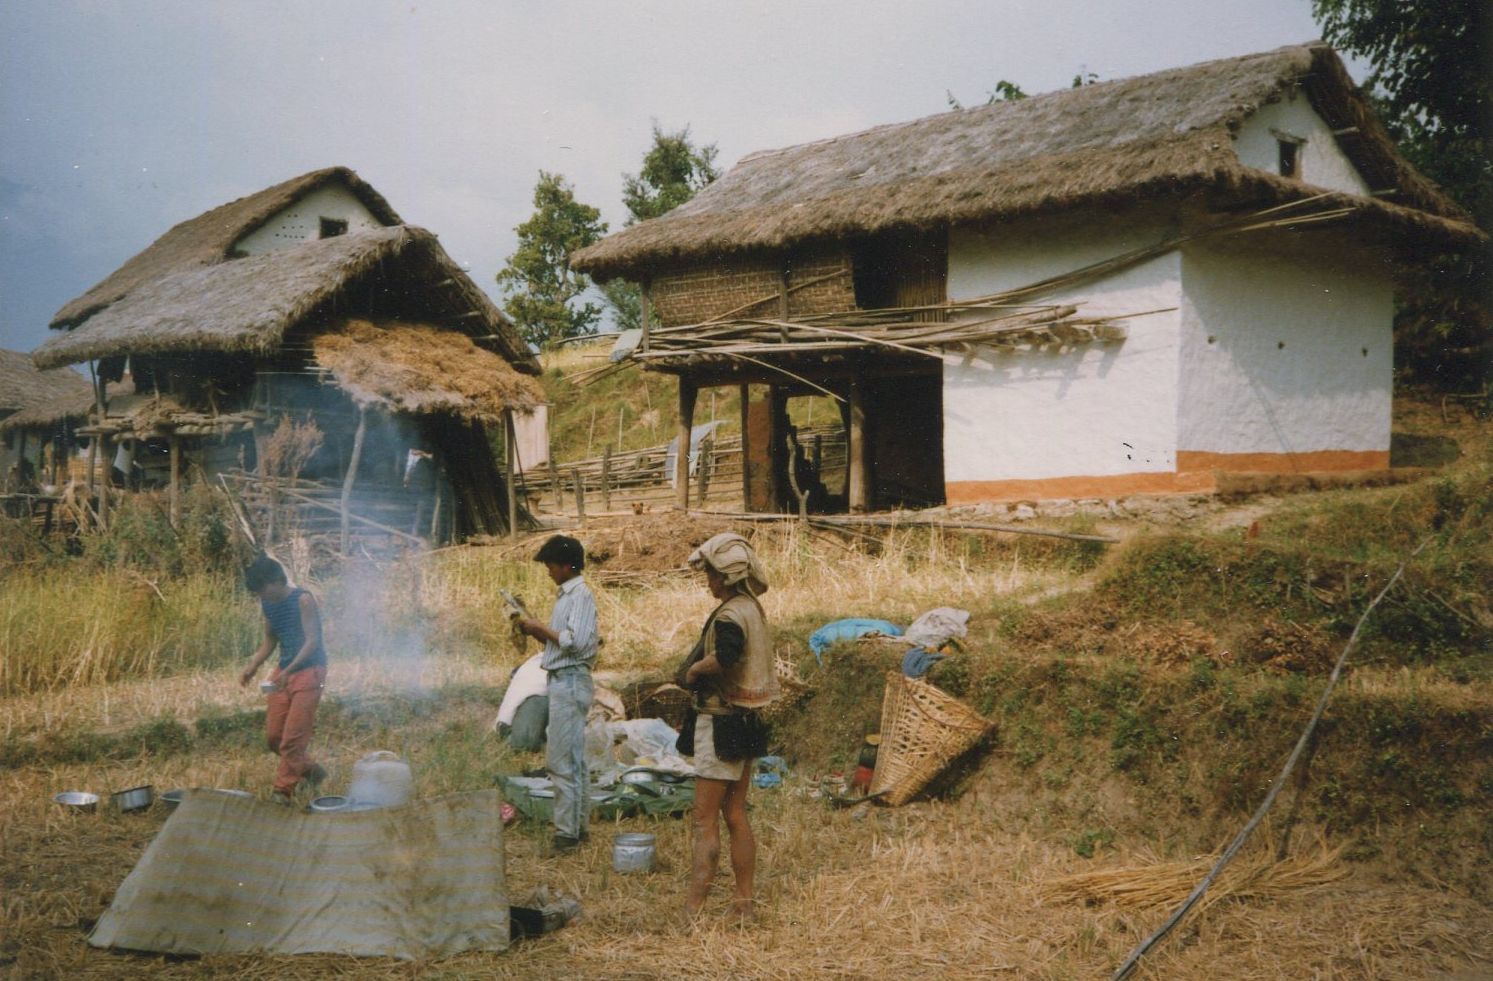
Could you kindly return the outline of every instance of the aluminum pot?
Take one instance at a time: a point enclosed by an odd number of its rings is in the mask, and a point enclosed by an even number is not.
[[[328,795],[315,798],[309,804],[311,811],[318,813],[325,813],[343,810],[349,806],[350,802],[348,797],[340,795]]]
[[[168,809],[174,811],[183,799],[186,792],[184,789],[174,789],[162,793],[160,796],[162,801],[167,805]]]
[[[620,873],[653,872],[655,865],[655,835],[643,833],[620,833],[613,838],[613,869]]]
[[[111,794],[111,801],[120,812],[129,812],[146,809],[151,806],[154,799],[153,785],[144,785]]]
[[[93,793],[80,791],[69,791],[56,794],[53,801],[71,811],[90,812],[95,810],[100,799],[98,795]]]

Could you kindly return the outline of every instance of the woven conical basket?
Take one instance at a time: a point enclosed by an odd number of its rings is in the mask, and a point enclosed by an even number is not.
[[[924,788],[957,757],[970,749],[994,728],[994,724],[951,696],[929,683],[906,677],[898,671],[888,671],[881,722],[881,739],[874,776],[869,791],[871,795],[881,794],[883,802],[894,806],[904,804]]]

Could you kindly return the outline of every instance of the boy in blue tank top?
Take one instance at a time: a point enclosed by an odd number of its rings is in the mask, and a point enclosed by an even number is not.
[[[307,590],[289,587],[285,572],[278,562],[263,554],[245,569],[245,585],[260,601],[264,624],[264,637],[248,667],[241,673],[240,684],[247,687],[268,657],[279,647],[280,656],[268,679],[276,685],[267,700],[266,736],[269,749],[280,757],[273,785],[272,801],[290,806],[296,787],[303,779],[314,787],[326,776],[323,768],[310,760],[307,752],[313,734],[315,713],[324,687],[326,672],[326,655],[322,640],[321,620],[315,598]]]

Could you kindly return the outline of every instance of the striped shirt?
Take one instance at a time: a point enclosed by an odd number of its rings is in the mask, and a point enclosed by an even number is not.
[[[559,642],[545,641],[541,664],[546,671],[578,666],[590,667],[596,659],[598,643],[597,611],[593,595],[581,575],[576,575],[559,586],[558,597],[550,618],[549,627],[559,636]]]
[[[271,631],[279,643],[280,652],[278,664],[281,669],[286,668],[300,651],[305,642],[300,606],[300,597],[307,591],[295,587],[283,600],[276,602],[261,599],[261,609]],[[321,637],[317,635],[314,648],[296,670],[326,665],[326,656]]]

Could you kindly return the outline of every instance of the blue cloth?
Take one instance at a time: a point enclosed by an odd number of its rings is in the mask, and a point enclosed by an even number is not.
[[[278,665],[283,670],[297,655],[306,642],[299,603],[301,597],[306,591],[298,587],[290,591],[286,598],[278,602],[261,599],[261,610],[271,630],[278,642],[280,651]],[[297,671],[312,667],[323,666],[327,663],[322,638],[317,636],[313,650],[299,666]]]
[[[908,678],[921,678],[939,661],[946,656],[940,653],[930,652],[920,647],[912,647],[905,655],[901,666],[902,672]]]
[[[558,597],[550,618],[549,626],[559,637],[559,643],[545,641],[541,665],[547,671],[554,671],[563,667],[583,666],[589,668],[596,659],[598,643],[597,611],[593,596],[582,576],[577,575],[560,585]]]
[[[808,644],[818,663],[822,664],[822,652],[836,642],[852,640],[868,634],[876,634],[892,637],[901,637],[903,629],[885,620],[865,618],[847,618],[828,623],[815,630],[808,639]]]
[[[756,762],[756,772],[752,782],[756,787],[766,789],[780,786],[789,772],[786,762],[781,756],[766,756],[759,758]]]
[[[557,834],[578,839],[586,832],[589,821],[589,776],[584,753],[584,730],[586,717],[593,700],[593,684],[590,672],[583,666],[558,669],[550,674],[548,686],[547,769],[555,791],[553,818]]]

